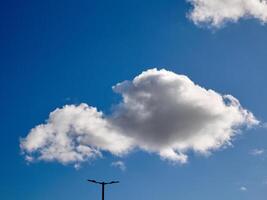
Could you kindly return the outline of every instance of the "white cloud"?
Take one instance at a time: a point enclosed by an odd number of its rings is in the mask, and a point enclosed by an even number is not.
[[[127,153],[131,146],[130,138],[118,133],[118,131],[104,118],[102,113],[97,111],[98,110],[85,104],[81,104],[77,106],[73,105],[67,105],[60,109],[57,109],[50,114],[47,122],[37,126],[31,130],[27,137],[21,140],[21,147],[31,158],[35,157],[39,160],[51,161],[55,160],[64,164],[81,162],[90,159],[101,157],[101,151],[108,151],[115,155],[121,155]]]
[[[197,25],[202,24],[207,24],[213,27],[218,27],[222,26],[226,22],[236,22],[242,18],[253,18],[257,19],[263,23],[267,22],[267,0],[187,0],[193,7],[189,14],[189,18]]]
[[[243,186],[239,188],[241,189],[240,190],[245,192],[246,190],[247,192],[247,187]]]
[[[263,154],[264,154],[265,150],[263,149],[252,149],[250,152],[251,155],[255,156],[259,156]]]
[[[116,167],[123,171],[127,170],[126,169],[126,166],[124,162],[122,161],[114,161],[116,162],[112,162],[111,165],[111,166]]]
[[[150,152],[156,153],[163,159],[181,163],[186,163],[188,158],[186,152],[191,151],[202,154],[208,154],[217,149],[230,144],[233,137],[235,136],[242,126],[246,126],[250,127],[259,123],[255,118],[252,113],[243,108],[237,99],[230,95],[222,95],[212,90],[208,90],[192,82],[188,77],[165,70],[150,69],[144,72],[130,81],[125,81],[114,86],[113,90],[122,95],[122,101],[115,107],[114,111],[111,115],[106,116],[95,108],[86,104],[76,105],[67,105],[62,108],[56,110],[51,113],[46,123],[37,126],[31,130],[27,137],[21,140],[21,148],[25,154],[33,160],[57,161],[64,164],[72,163],[77,164],[90,159],[101,157],[101,151],[106,151],[118,156],[129,153],[133,148],[138,148]]]

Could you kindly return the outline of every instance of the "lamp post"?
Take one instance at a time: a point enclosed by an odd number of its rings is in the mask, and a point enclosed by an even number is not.
[[[100,184],[102,189],[102,200],[104,200],[105,186],[106,185],[112,184],[119,183],[119,181],[103,182],[99,182],[95,180],[91,180],[90,179],[86,180],[92,183],[99,184]]]

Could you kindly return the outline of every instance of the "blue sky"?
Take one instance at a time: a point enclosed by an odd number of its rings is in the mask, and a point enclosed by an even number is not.
[[[251,111],[257,119],[264,123],[267,118],[266,110],[267,94],[266,90],[267,38],[267,27],[255,19],[240,18],[236,23],[229,22],[219,28],[203,27],[196,25],[186,15],[193,6],[185,1],[172,0],[168,1],[138,1],[123,1],[32,1],[24,2],[16,1],[2,2],[0,8],[0,54],[0,85],[1,113],[0,117],[1,135],[0,145],[2,161],[0,167],[1,176],[0,197],[7,200],[20,199],[25,200],[82,199],[98,199],[101,189],[86,182],[87,178],[121,180],[120,184],[107,188],[107,199],[167,199],[183,199],[192,200],[199,199],[234,200],[239,199],[246,200],[250,199],[265,200],[267,193],[267,164],[265,151],[260,155],[252,155],[255,149],[263,150],[267,148],[267,140],[266,129],[259,127],[245,129],[234,137],[231,147],[219,149],[207,157],[189,152],[189,162],[183,165],[163,161],[159,156],[137,149],[122,157],[113,156],[107,152],[103,152],[103,158],[84,163],[78,171],[71,165],[63,165],[57,162],[40,162],[28,164],[21,154],[20,139],[26,137],[32,127],[45,122],[50,112],[67,104],[87,103],[106,113],[112,112],[111,107],[120,101],[121,97],[112,91],[112,86],[125,80],[131,80],[142,72],[154,67],[161,68],[180,74],[184,74],[196,83],[205,88],[210,88],[222,94],[231,94],[239,100],[243,107]],[[123,161],[127,167],[124,171],[110,164],[119,160]],[[242,191],[240,187],[245,187],[247,191]]]

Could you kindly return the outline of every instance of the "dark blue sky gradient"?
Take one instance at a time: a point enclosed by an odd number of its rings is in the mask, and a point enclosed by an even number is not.
[[[211,30],[195,26],[185,15],[191,7],[184,1],[177,0],[95,1],[91,0],[75,1],[11,1],[1,2],[0,11],[0,108],[1,112],[0,119],[1,136],[0,143],[0,154],[1,158],[0,171],[1,177],[0,198],[4,200],[72,200],[99,199],[100,189],[85,182],[86,178],[106,179],[119,179],[122,183],[118,185],[110,186],[107,191],[108,199],[169,200],[177,199],[190,200],[202,199],[209,200],[249,200],[253,199],[265,200],[267,195],[267,174],[265,157],[252,157],[248,152],[254,148],[267,148],[267,139],[266,130],[261,128],[246,131],[233,142],[233,147],[216,152],[209,158],[191,155],[189,163],[183,166],[175,166],[163,161],[157,156],[137,151],[123,158],[116,158],[104,153],[105,158],[94,161],[90,164],[84,164],[78,172],[71,166],[65,166],[55,163],[38,163],[27,165],[20,153],[19,138],[26,136],[30,129],[46,120],[51,111],[66,104],[78,104],[84,102],[96,107],[108,113],[111,106],[120,100],[119,96],[113,93],[111,87],[118,82],[132,78],[147,69],[154,67],[163,68],[189,76],[195,82],[206,88],[210,88],[222,93],[230,93],[239,99],[242,105],[252,111],[259,120],[265,122],[267,118],[266,104],[267,100],[266,80],[267,68],[267,27],[254,20],[243,20],[235,24],[229,24],[221,30]],[[122,159],[126,163],[127,169],[124,173],[110,166],[110,162]],[[249,189],[244,193],[238,189],[243,185]]]

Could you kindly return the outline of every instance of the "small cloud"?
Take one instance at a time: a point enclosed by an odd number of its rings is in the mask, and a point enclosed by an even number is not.
[[[26,161],[30,163],[31,162],[33,162],[34,158],[32,156],[26,155],[25,158]]]
[[[265,129],[267,128],[267,122],[263,123],[261,123],[261,127]]]
[[[112,162],[111,165],[111,166],[116,167],[123,171],[127,170],[126,169],[125,163],[122,161],[114,161],[116,162]]]
[[[78,170],[82,167],[81,166],[79,163],[76,163],[75,165],[74,163],[74,167],[77,171]]]
[[[250,151],[250,155],[256,156],[260,156],[260,155],[264,154],[265,150],[263,149],[253,149]]]
[[[240,186],[240,191],[244,191],[243,192],[247,191],[247,187],[243,186],[241,188]]]
[[[188,17],[197,25],[201,25],[203,24],[209,27],[219,28],[223,26],[226,22],[237,22],[241,19],[249,19],[247,18],[256,19],[263,24],[267,23],[267,0],[233,0],[235,1],[227,0],[187,0],[192,6],[192,8],[188,14]]]

